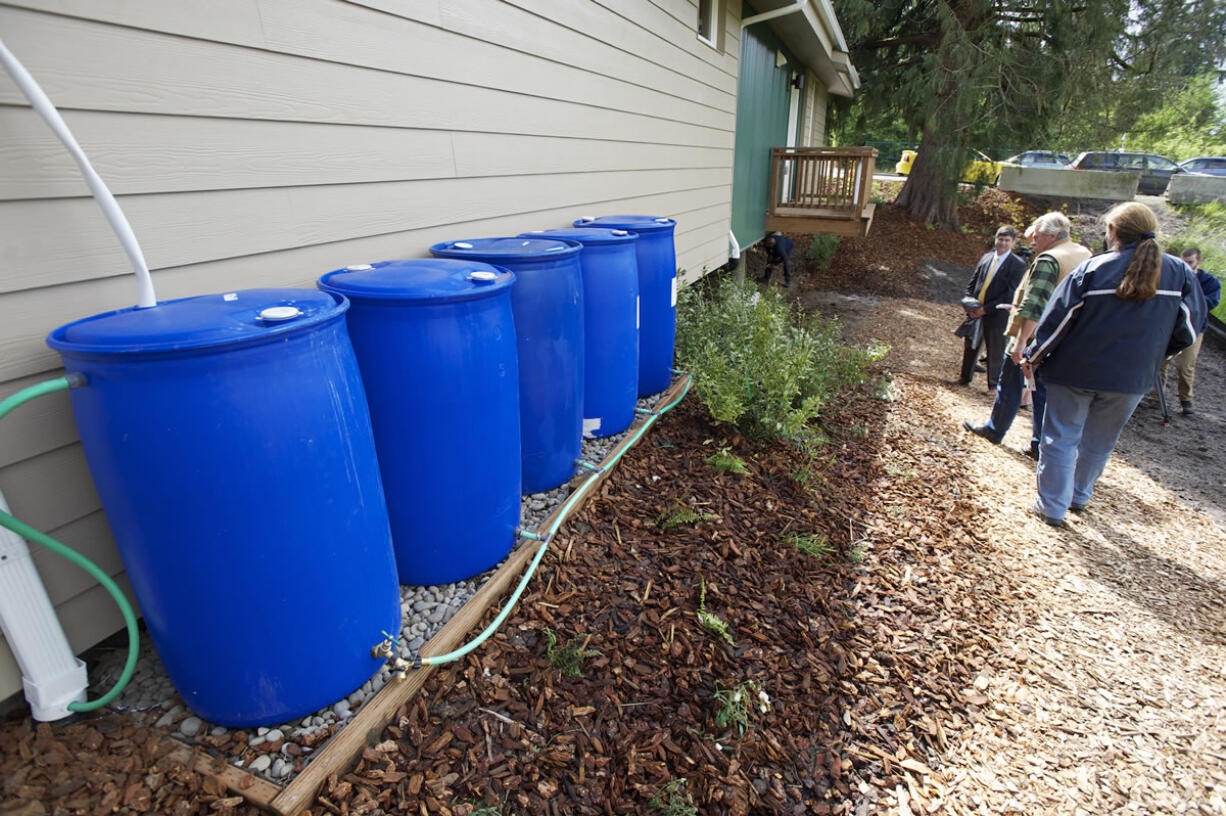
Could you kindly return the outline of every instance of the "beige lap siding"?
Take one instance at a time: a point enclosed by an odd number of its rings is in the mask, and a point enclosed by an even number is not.
[[[696,0],[439,0],[218,0],[208,3],[99,3],[94,0],[0,1],[0,28],[6,43],[43,86],[128,214],[149,261],[160,300],[255,286],[312,286],[321,273],[345,264],[397,257],[418,257],[435,241],[564,226],[577,216],[638,212],[676,217],[678,262],[690,279],[725,262],[730,213],[740,3],[724,2],[722,49],[713,49],[695,37]],[[45,334],[60,323],[133,303],[136,291],[126,259],[69,158],[9,79],[0,76],[0,309],[0,398],[60,373],[58,357],[42,344]],[[82,550],[127,585],[78,441],[67,395],[58,393],[24,406],[0,424],[0,484],[18,517]],[[74,647],[80,651],[122,627],[118,612],[100,588],[65,562],[39,551],[34,556]],[[20,691],[20,676],[6,648],[0,645],[0,698]]]

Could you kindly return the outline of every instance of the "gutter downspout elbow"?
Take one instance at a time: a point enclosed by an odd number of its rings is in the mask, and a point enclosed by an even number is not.
[[[731,229],[728,234],[729,240],[729,260],[739,260],[741,255],[740,247],[733,231]]]

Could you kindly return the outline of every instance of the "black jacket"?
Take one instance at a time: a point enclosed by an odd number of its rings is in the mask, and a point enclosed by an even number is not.
[[[1006,315],[1015,291],[1026,271],[1026,264],[1021,258],[1011,252],[1000,263],[981,302],[989,315],[997,315],[996,310],[1000,310],[999,315]],[[981,257],[967,286],[965,294],[969,297],[976,298],[996,254],[993,249]]]
[[[790,267],[790,259],[794,246],[793,240],[783,235],[774,236],[774,246],[769,248],[767,262],[769,264],[782,264],[786,267]]]

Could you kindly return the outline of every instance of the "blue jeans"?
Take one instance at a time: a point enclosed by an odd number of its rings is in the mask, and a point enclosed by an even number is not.
[[[1024,386],[1024,376],[1020,367],[1013,363],[1012,359],[1006,354],[1004,358],[991,415],[985,426],[992,440],[999,443],[1007,433],[1019,410]],[[1036,379],[1036,390],[1032,395],[1032,430],[1031,447],[1037,450],[1041,434],[1046,396],[1046,388],[1041,379]]]
[[[1037,470],[1038,505],[1043,514],[1054,519],[1062,519],[1070,504],[1085,505],[1092,497],[1094,485],[1102,472],[1126,423],[1144,394],[1126,394],[1050,384],[1048,388],[1039,462]]]

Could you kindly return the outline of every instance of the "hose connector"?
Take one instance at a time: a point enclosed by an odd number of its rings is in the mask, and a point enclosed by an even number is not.
[[[86,386],[88,383],[86,376],[82,373],[78,372],[71,372],[64,375],[70,389],[80,388]]]
[[[373,646],[370,651],[371,658],[379,659],[389,659],[393,656],[392,640],[389,638]]]

